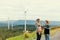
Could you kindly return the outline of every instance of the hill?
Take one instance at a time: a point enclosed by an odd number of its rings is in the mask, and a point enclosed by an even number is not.
[[[13,25],[24,25],[24,20],[10,20],[9,22],[11,26],[12,24],[13,21]],[[60,26],[60,21],[50,21],[49,25],[52,26]],[[7,26],[8,25],[8,21],[0,21],[0,26]],[[31,24],[29,25],[33,24],[34,25],[35,24],[35,20],[27,20],[27,24]],[[41,24],[44,25],[44,21],[41,21]]]

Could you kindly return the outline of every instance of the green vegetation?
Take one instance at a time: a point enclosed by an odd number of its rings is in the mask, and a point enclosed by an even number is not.
[[[32,39],[36,38],[36,32],[34,31],[31,33],[29,33],[29,38],[24,38],[24,34],[14,37],[9,38],[6,40],[34,40]],[[54,27],[56,26],[52,27],[51,26],[50,34],[52,35],[58,31],[60,30],[60,26]]]
[[[14,26],[14,28],[12,31],[11,26],[9,30],[8,30],[7,26],[0,27],[0,40],[6,40],[8,38],[17,36],[22,34],[24,30],[24,25],[18,25]],[[31,32],[35,30],[34,26],[35,27],[34,25],[27,25],[27,30],[30,30]],[[31,30],[31,28],[32,28],[32,29]]]
[[[4,27],[0,27],[0,40],[6,40],[7,39],[7,40],[20,40],[20,39],[23,40],[23,39],[26,39],[24,38],[24,32],[23,31],[24,31],[24,25],[16,25],[16,26],[14,26],[14,29],[12,30],[10,26],[10,30],[7,29],[7,26],[6,27],[4,26]],[[35,26],[34,25],[27,25],[27,30],[31,32],[29,32],[29,38],[27,38],[27,39],[31,40],[32,38],[35,38],[36,35],[36,33],[35,33]],[[53,26],[53,27],[51,27],[51,32],[53,34],[57,30],[57,28],[60,28],[60,26],[56,26],[57,27]],[[54,32],[52,32],[53,30]],[[56,30],[55,29],[56,29]],[[55,30],[55,31],[54,30]]]

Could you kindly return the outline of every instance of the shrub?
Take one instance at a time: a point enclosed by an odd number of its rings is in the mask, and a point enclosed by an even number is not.
[[[24,38],[29,38],[29,32],[27,30],[24,34]]]

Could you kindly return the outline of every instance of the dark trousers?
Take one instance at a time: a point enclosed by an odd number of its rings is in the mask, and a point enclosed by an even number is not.
[[[37,31],[37,40],[41,40],[41,32],[40,35]]]

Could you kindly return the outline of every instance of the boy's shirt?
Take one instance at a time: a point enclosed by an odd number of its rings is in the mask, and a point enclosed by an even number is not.
[[[49,29],[50,29],[50,26],[49,25],[45,25],[44,28]]]
[[[50,34],[50,26],[49,25],[45,25],[44,28],[44,34]]]

